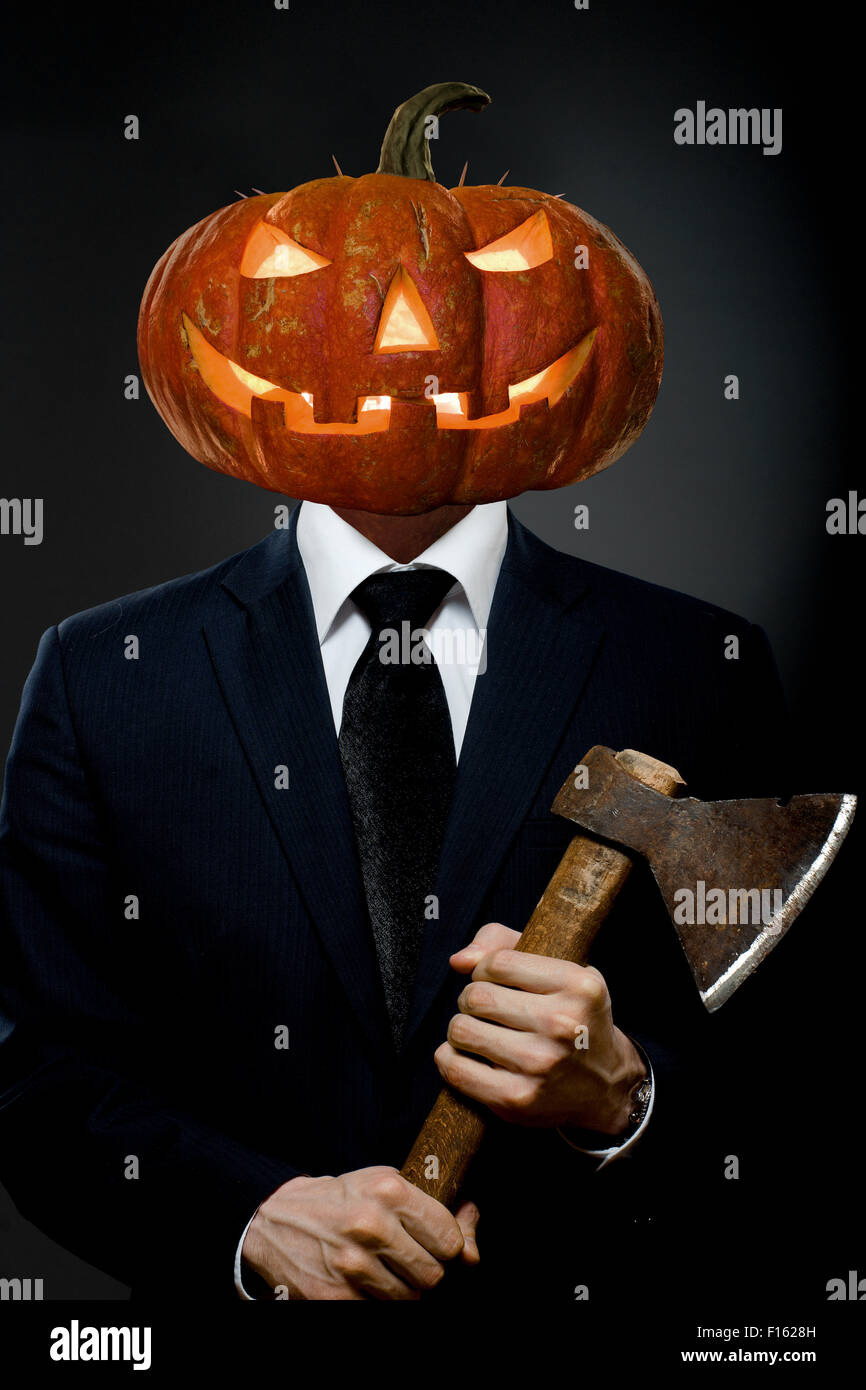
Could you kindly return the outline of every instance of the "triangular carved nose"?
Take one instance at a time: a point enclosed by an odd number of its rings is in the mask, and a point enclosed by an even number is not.
[[[374,346],[374,353],[388,353],[410,351],[439,350],[439,342],[429,314],[422,300],[418,289],[410,274],[401,264],[397,268],[390,285],[383,305]]]

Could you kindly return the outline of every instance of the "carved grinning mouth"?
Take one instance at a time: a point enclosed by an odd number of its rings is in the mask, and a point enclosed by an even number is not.
[[[312,393],[288,391],[252,374],[213,347],[184,312],[182,318],[193,359],[206,386],[225,404],[251,417],[253,398],[283,402],[286,429],[311,434],[344,434],[359,435],[388,430],[390,424],[391,396],[362,396],[357,399],[357,420],[352,422],[315,422]],[[471,430],[495,428],[518,421],[523,405],[546,399],[552,407],[568,389],[579,374],[589,354],[597,329],[593,328],[574,346],[541,371],[522,381],[508,386],[509,406],[505,411],[470,419],[467,415],[468,402],[466,393],[439,393],[428,397],[435,407],[437,428]]]

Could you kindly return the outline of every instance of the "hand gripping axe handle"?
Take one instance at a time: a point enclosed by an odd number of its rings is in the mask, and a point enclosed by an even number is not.
[[[632,860],[617,844],[645,855],[667,904],[706,1008],[716,1010],[776,944],[814,891],[847,832],[857,803],[854,796],[829,794],[793,797],[785,806],[775,799],[704,802],[682,796],[686,784],[674,768],[633,750],[614,751],[596,745],[570,775],[551,808],[602,839],[578,832],[569,844],[515,949],[584,964],[595,936],[630,872]],[[485,1131],[484,1109],[446,1085],[434,1104],[403,1167],[402,1176],[447,1206],[453,1205]],[[712,914],[703,911],[710,901]]]
[[[628,855],[581,833],[574,835],[517,944],[517,950],[584,963],[593,940],[630,872],[632,862]],[[484,1109],[446,1085],[440,1092],[403,1167],[403,1176],[448,1207],[452,1206],[463,1183],[465,1173],[482,1140],[485,1128]],[[685,784],[674,768],[632,750],[623,750],[616,758],[629,773],[665,796],[674,796]]]

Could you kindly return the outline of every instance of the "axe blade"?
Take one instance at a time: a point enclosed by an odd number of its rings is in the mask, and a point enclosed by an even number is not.
[[[691,798],[669,799],[634,779],[610,749],[595,747],[559,792],[552,809],[599,837],[646,856],[671,915],[704,1004],[711,1012],[721,1006],[777,944],[810,898],[836,854],[852,822],[857,798],[843,793],[796,796],[783,805],[775,798],[704,802]]]

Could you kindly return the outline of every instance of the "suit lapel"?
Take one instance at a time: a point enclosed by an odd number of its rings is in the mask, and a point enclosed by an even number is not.
[[[588,585],[575,575],[574,561],[545,545],[519,524],[509,511],[509,539],[494,596],[488,626],[486,671],[477,677],[437,879],[439,918],[427,924],[406,1038],[412,1037],[448,975],[448,956],[467,942],[487,889],[535,797],[585,683],[604,627],[590,618],[583,600]]]
[[[206,626],[205,634],[220,687],[259,791],[298,884],[308,912],[363,1029],[374,1044],[392,1048],[383,989],[368,919],[349,807],[307,582],[296,543],[297,508],[287,531],[278,532],[247,553],[222,582],[226,595],[224,616]],[[282,765],[288,769],[289,787],[277,787],[275,770]]]

